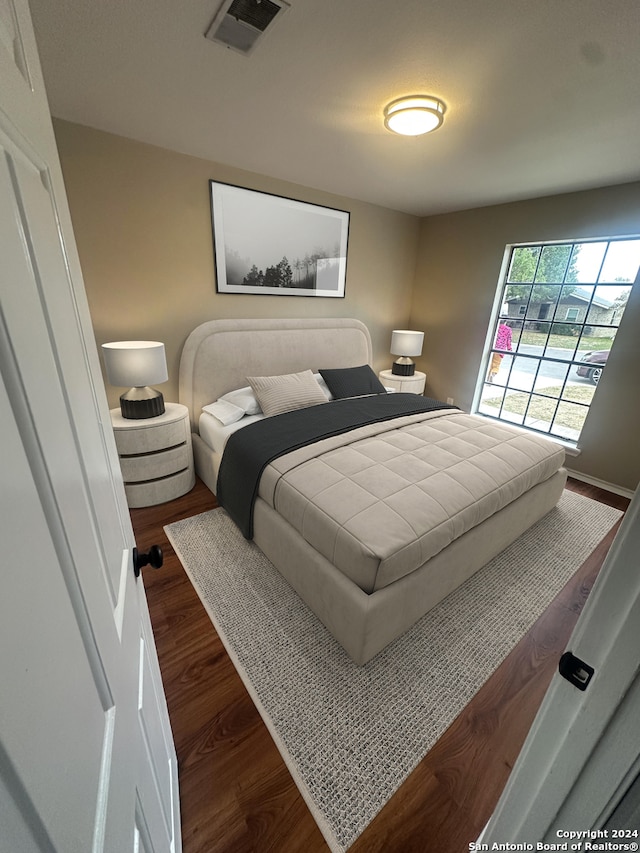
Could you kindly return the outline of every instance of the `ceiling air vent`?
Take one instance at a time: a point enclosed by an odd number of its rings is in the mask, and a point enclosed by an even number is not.
[[[282,0],[225,0],[204,37],[210,40],[228,47],[247,56],[252,51],[258,41],[277,16],[282,14],[290,5]]]

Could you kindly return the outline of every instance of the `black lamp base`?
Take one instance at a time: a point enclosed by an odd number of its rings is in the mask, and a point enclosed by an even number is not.
[[[120,397],[120,404],[122,417],[129,419],[144,419],[159,416],[165,412],[164,399],[162,393],[147,386],[143,388],[133,388]]]
[[[403,357],[393,362],[392,367],[392,374],[403,376],[410,376],[414,375],[415,369],[415,364],[409,357]]]

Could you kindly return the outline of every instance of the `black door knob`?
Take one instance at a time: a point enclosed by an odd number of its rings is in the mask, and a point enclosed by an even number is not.
[[[133,565],[135,577],[139,577],[142,567],[149,565],[158,570],[163,564],[163,553],[159,545],[153,545],[147,553],[140,553],[137,548],[133,547]]]

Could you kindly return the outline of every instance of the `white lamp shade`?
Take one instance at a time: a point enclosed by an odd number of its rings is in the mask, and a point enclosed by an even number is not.
[[[424,332],[405,330],[393,330],[392,336],[390,352],[395,355],[404,356],[421,356],[424,337]]]
[[[152,341],[123,341],[103,344],[102,348],[107,376],[111,385],[122,387],[142,387],[168,381],[168,376],[164,343]]]

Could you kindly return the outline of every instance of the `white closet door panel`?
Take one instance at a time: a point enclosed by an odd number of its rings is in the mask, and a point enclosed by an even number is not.
[[[131,553],[134,543],[97,356],[28,9],[25,0],[0,0],[0,240],[3,270],[0,279],[0,537],[3,551],[3,590],[0,599],[0,674],[4,683],[0,703],[0,853],[121,853],[146,849],[164,853],[180,853],[180,840],[176,760],[142,583],[134,578]],[[145,636],[145,656],[140,655],[140,636]]]
[[[58,569],[62,547],[58,531],[50,531],[50,508],[43,508],[3,381],[0,387],[0,418],[2,441],[2,499],[4,574],[5,593],[0,598],[0,622],[4,638],[0,646],[0,669],[4,683],[1,719],[3,763],[12,769],[4,779],[14,804],[38,816],[41,832],[50,837],[58,850],[91,851],[94,834],[105,818],[98,795],[105,768],[103,756],[110,746],[112,701],[101,678],[98,684],[89,661],[63,575]],[[25,538],[25,519],[29,520],[29,537]],[[48,572],[33,571],[39,567],[48,567]],[[12,702],[5,694],[9,686]]]
[[[105,452],[103,432],[96,414],[97,407],[94,400],[83,342],[76,336],[64,335],[56,340],[57,369],[64,372],[66,404],[73,417],[73,441],[78,444],[80,470],[70,470],[68,479],[74,489],[80,481],[84,486],[90,518],[81,520],[87,535],[97,538],[100,545],[101,569],[115,609],[118,603],[122,567],[121,548],[125,536],[120,517],[111,511],[114,503],[115,486],[112,470]],[[16,157],[13,162],[25,233],[29,235],[31,271],[36,286],[43,293],[42,300],[47,300],[42,283],[55,277],[58,282],[56,301],[47,305],[47,323],[55,335],[55,323],[61,326],[65,318],[76,315],[76,306],[60,246],[54,204],[48,188],[49,176],[46,171],[38,172],[31,165]],[[30,327],[25,330],[25,346],[29,346],[31,326],[29,319],[25,318]],[[90,467],[83,465],[83,459],[91,459]]]

